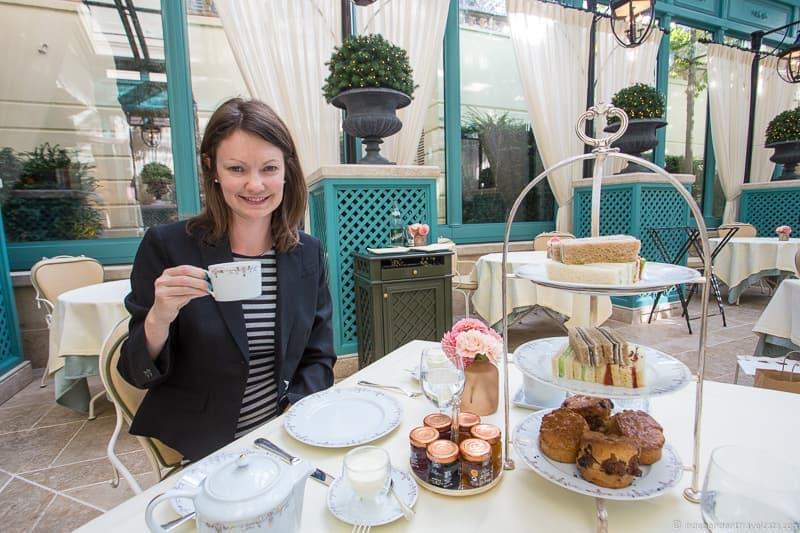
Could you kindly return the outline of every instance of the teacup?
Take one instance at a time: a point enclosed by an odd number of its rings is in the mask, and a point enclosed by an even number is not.
[[[349,486],[355,495],[362,500],[373,501],[388,492],[391,475],[391,464],[389,455],[384,449],[374,446],[362,446],[352,450],[345,455],[343,469],[343,475]]]
[[[260,296],[262,290],[261,265],[260,261],[237,261],[226,263],[215,264],[209,266],[207,272],[209,284],[209,292],[215,300],[223,302],[250,299]]]

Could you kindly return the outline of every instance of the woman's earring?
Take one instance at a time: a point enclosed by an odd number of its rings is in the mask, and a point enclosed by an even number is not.
[[[214,179],[214,183],[219,183],[219,180],[218,179]]]

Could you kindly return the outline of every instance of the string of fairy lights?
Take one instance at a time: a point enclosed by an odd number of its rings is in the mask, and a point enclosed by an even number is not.
[[[766,132],[766,144],[794,140],[800,140],[800,107],[785,111],[775,116],[768,125]]]
[[[665,105],[664,98],[654,87],[642,83],[638,83],[629,87],[622,89],[616,93],[612,99],[613,105],[624,110],[630,119],[663,118]]]

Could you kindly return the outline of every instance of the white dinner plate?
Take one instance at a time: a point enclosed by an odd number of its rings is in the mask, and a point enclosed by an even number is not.
[[[337,477],[328,490],[327,503],[329,509],[336,518],[348,524],[355,525],[377,526],[393,522],[403,516],[400,506],[392,495],[388,493],[375,502],[367,503],[359,501],[342,477]],[[394,483],[394,491],[407,506],[413,508],[417,500],[418,494],[417,484],[408,473],[392,468],[391,476]]]
[[[203,459],[187,467],[176,475],[177,480],[173,488],[176,490],[192,490],[200,486],[206,477],[243,454],[264,454],[264,452],[250,449],[244,449],[236,451],[226,451],[218,452]],[[180,516],[182,516],[194,511],[193,500],[186,498],[178,498],[169,500],[173,508]]]
[[[402,408],[395,399],[382,392],[371,389],[355,387],[357,388],[332,388],[308,396],[300,400],[289,409],[284,421],[285,428],[290,435],[301,442],[314,446],[332,448],[357,446],[373,441],[389,433],[398,426],[402,418]]]
[[[680,481],[683,471],[682,462],[673,447],[666,443],[662,450],[662,458],[651,466],[641,465],[642,476],[635,478],[630,486],[620,489],[611,489],[598,486],[582,479],[575,463],[561,463],[550,459],[543,454],[539,447],[539,430],[542,417],[552,410],[544,410],[530,414],[513,431],[513,448],[526,464],[538,474],[559,486],[581,494],[615,500],[637,500],[653,498],[662,494]]]
[[[691,381],[691,374],[687,366],[676,358],[646,346],[629,343],[631,347],[638,346],[645,359],[645,372],[646,386],[638,388],[630,388],[610,386],[556,377],[552,371],[552,358],[568,341],[568,337],[549,337],[528,342],[518,347],[514,354],[514,362],[523,374],[538,381],[575,393],[611,398],[631,398],[647,396],[656,396],[671,393],[681,389]]]
[[[698,271],[684,266],[653,262],[646,262],[643,277],[638,283],[626,285],[590,285],[550,280],[544,263],[529,264],[518,267],[514,272],[517,277],[528,279],[539,285],[582,293],[605,295],[611,295],[638,294],[663,290],[679,284],[694,283],[698,282],[702,277]]]

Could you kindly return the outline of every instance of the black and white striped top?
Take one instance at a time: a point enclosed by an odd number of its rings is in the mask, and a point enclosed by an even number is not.
[[[275,343],[276,321],[277,277],[276,257],[274,249],[259,257],[250,257],[234,254],[234,261],[245,261],[260,260],[262,265],[262,295],[254,299],[242,301],[242,306],[249,348],[249,373],[234,437],[238,438],[278,415],[277,381],[275,373]]]

